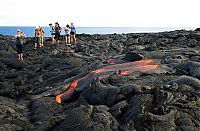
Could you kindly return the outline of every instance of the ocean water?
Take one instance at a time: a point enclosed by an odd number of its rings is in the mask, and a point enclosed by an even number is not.
[[[185,29],[186,30],[193,30],[197,28],[193,27],[77,27],[77,34],[111,34],[115,33],[119,34],[126,33],[143,33],[158,32],[169,31]],[[17,29],[19,29],[24,32],[27,37],[33,37],[34,35],[34,33],[35,27],[28,26],[30,27],[22,26],[0,26],[0,34],[6,35],[10,35],[14,36],[16,33]],[[45,31],[45,36],[48,37],[50,36],[50,28],[48,27],[43,27]],[[64,35],[64,28],[62,28],[61,36],[62,35]]]

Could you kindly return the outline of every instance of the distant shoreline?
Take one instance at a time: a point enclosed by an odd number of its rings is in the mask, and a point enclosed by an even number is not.
[[[168,31],[181,30],[194,30],[197,28],[191,27],[155,27],[77,27],[77,34],[91,34],[89,35],[96,34],[120,34],[137,33],[156,33]],[[7,35],[9,35],[14,36],[16,32],[17,29],[19,29],[23,31],[26,35],[28,37],[34,37],[34,32],[35,28],[34,26],[30,27],[22,26],[0,26],[0,34]],[[45,36],[49,37],[51,36],[49,27],[43,27],[45,31]],[[61,35],[64,35],[64,26],[61,33]]]

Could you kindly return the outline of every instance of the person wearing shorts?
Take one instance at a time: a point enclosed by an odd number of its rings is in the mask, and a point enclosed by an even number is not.
[[[65,37],[66,45],[70,45],[70,26],[67,24],[65,28]]]
[[[70,32],[70,41],[71,43],[75,43],[76,42],[76,38],[75,33],[76,35],[76,29],[73,23],[71,23]]]

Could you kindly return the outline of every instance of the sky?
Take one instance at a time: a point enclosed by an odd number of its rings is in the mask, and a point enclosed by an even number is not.
[[[200,27],[200,7],[199,9],[200,1],[198,0],[47,0],[1,0],[0,9],[0,26],[48,26],[49,23],[53,23],[58,22],[63,26],[72,22],[77,26],[82,27]]]

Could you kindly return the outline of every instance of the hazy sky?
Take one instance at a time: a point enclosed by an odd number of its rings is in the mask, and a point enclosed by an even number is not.
[[[0,26],[38,26],[36,25],[47,26],[51,22],[53,23],[57,21],[63,26],[69,23],[74,22],[76,26],[84,26],[89,27],[93,26],[110,27],[200,27],[200,4],[199,0],[1,0],[0,9]]]

